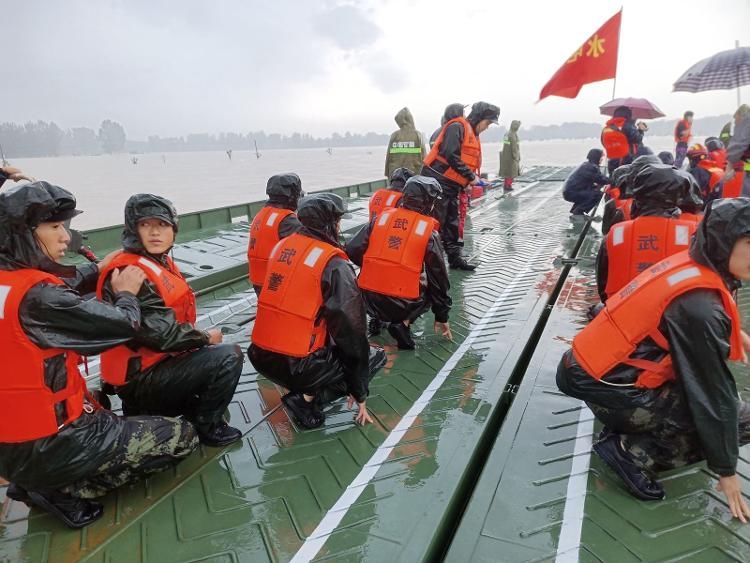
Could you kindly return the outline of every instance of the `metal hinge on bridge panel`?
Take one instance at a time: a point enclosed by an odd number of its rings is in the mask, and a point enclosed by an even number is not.
[[[507,384],[504,390],[504,394],[508,394],[513,395],[517,394],[519,387],[519,385],[515,384]]]
[[[562,258],[561,260],[561,264],[565,266],[566,265],[574,266],[578,265],[579,261],[579,259],[575,258]]]

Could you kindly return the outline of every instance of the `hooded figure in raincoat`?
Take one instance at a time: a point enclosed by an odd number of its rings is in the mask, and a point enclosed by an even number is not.
[[[340,196],[329,193],[312,194],[300,200],[297,213],[303,228],[277,245],[270,257],[269,268],[258,302],[258,310],[252,333],[252,342],[247,351],[249,359],[260,374],[290,391],[281,400],[300,425],[312,429],[323,424],[325,416],[320,407],[338,398],[348,396],[358,403],[359,409],[356,419],[359,424],[372,422],[366,407],[370,378],[386,362],[383,349],[369,347],[365,306],[352,266],[339,243],[340,221],[346,210],[346,203]]]
[[[400,129],[392,133],[389,141],[385,164],[385,176],[389,179],[397,168],[406,168],[410,170],[419,170],[426,153],[426,149],[422,135],[415,127],[413,116],[408,108],[404,107],[396,114],[395,120]]]
[[[122,240],[123,250],[101,273],[97,288],[98,296],[109,302],[113,301],[112,275],[117,268],[132,265],[141,269],[148,279],[138,294],[142,316],[141,324],[132,341],[102,354],[101,375],[108,392],[119,394],[125,414],[155,414],[184,417],[195,424],[201,443],[211,446],[224,446],[241,438],[241,431],[227,425],[223,418],[239,380],[244,357],[237,344],[222,344],[222,332],[218,329],[201,330],[195,327],[196,315],[195,295],[169,255],[178,229],[178,215],[171,202],[159,196],[150,194],[136,194],[126,202]]]
[[[77,268],[60,264],[71,237],[64,224],[78,214],[75,197],[63,188],[40,181],[0,191],[0,351],[4,359],[0,393],[0,477],[9,481],[6,498],[43,508],[74,529],[85,526],[102,516],[102,504],[90,500],[126,483],[164,469],[189,455],[198,444],[194,427],[187,421],[162,417],[120,417],[100,406],[88,392],[79,371],[79,355],[95,355],[132,340],[141,324],[141,310],[136,296],[146,276],[136,268],[125,268],[112,279],[112,304],[80,297],[94,289],[101,268],[106,268],[113,258],[111,254],[98,265],[90,264]]]
[[[656,473],[706,460],[709,469],[719,475],[719,488],[727,497],[732,514],[744,522],[750,515],[736,472],[740,445],[750,442],[750,404],[739,399],[737,387],[728,362],[744,359],[748,341],[742,330],[733,292],[750,277],[750,199],[740,198],[712,201],[688,251],[674,255],[646,270],[626,288],[611,298],[596,318],[575,337],[572,348],[564,354],[557,371],[557,386],[566,394],[585,401],[604,427],[593,450],[618,474],[631,494],[645,501],[665,498],[664,488],[656,479]]]
[[[503,145],[500,157],[500,161],[499,176],[504,178],[504,182],[503,186],[505,190],[512,190],[513,179],[520,175],[520,158],[521,160],[518,131],[522,122],[514,119],[511,123],[510,130],[507,132],[503,141]]]

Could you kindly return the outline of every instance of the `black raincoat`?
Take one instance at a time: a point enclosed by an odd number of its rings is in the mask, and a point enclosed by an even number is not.
[[[363,291],[369,314],[379,320],[389,322],[414,321],[431,307],[436,321],[444,323],[448,321],[449,313],[452,303],[449,293],[450,285],[438,232],[433,232],[427,246],[420,281],[420,296],[416,299],[410,299],[388,296],[369,291]],[[410,185],[421,182],[418,176],[410,179],[398,206],[430,216],[434,200],[419,190],[413,189]],[[370,224],[363,227],[346,245],[347,254],[354,264],[361,266],[375,221],[374,219]],[[428,180],[434,182],[434,178]]]
[[[328,345],[302,359],[269,351],[251,344],[247,352],[249,359],[258,371],[271,380],[289,389],[310,394],[315,394],[327,387],[345,382],[346,393],[353,395],[358,402],[364,401],[368,394],[370,348],[367,338],[367,325],[365,304],[357,284],[355,272],[350,262],[335,256],[326,266],[321,277],[321,287],[323,302],[320,312],[321,318],[325,320],[330,341]],[[326,201],[331,194],[316,194],[305,199],[308,203],[300,208],[298,212],[302,227],[301,234],[339,247],[337,226],[338,220],[345,210],[336,208],[342,201]]]
[[[593,209],[601,197],[600,188],[609,183],[609,178],[601,173],[599,164],[604,153],[603,149],[591,149],[587,155],[587,160],[578,166],[568,177],[563,186],[563,199],[574,204],[569,212],[576,214],[586,213]]]
[[[129,362],[126,376],[126,385],[116,388],[127,414],[157,414],[171,416],[184,415],[195,424],[200,432],[206,432],[221,422],[222,416],[232,398],[241,373],[243,357],[240,347],[232,344],[209,345],[208,333],[195,327],[190,323],[177,323],[174,310],[166,306],[163,299],[151,282],[146,280],[138,296],[142,312],[141,325],[128,345],[135,349],[141,347],[162,352],[190,352],[165,359],[142,372],[139,362]],[[123,251],[147,257],[169,270],[166,254],[157,255],[149,254],[143,246],[137,233],[137,222],[149,218],[158,218],[172,224],[176,233],[178,225],[178,216],[170,201],[152,194],[138,194],[131,197],[126,204],[122,239]],[[103,285],[103,297],[106,302],[114,299],[109,277]]]
[[[632,178],[633,165],[630,166],[632,192],[634,200],[632,210],[633,218],[640,216],[646,216],[672,218],[678,218],[681,213],[679,205],[684,204],[697,189],[694,179],[687,173],[667,165],[659,163],[636,168],[637,174]],[[603,241],[599,249],[596,261],[596,273],[597,289],[602,302],[606,302],[607,297],[605,291],[608,279],[609,262],[606,242]],[[699,198],[694,204],[698,205],[702,203]]]
[[[728,365],[731,323],[718,294],[712,290],[698,289],[686,293],[673,300],[663,314],[659,329],[667,338],[677,379],[673,384],[683,396],[704,456],[709,468],[722,476],[734,475],[738,456],[738,397],[736,384]],[[709,208],[691,244],[690,254],[693,259],[719,273],[731,291],[736,290],[741,284],[728,271],[729,258],[736,240],[750,235],[750,200],[742,198],[716,201]],[[661,388],[645,389],[628,386],[618,387],[601,383],[586,373],[568,350],[558,367],[557,382],[560,391],[594,405],[614,410],[640,408],[648,410],[658,402]],[[639,374],[638,368],[620,364],[604,377],[611,384],[633,384]],[[647,337],[637,348],[632,357],[658,362],[666,353]]]
[[[140,306],[134,295],[122,291],[114,296],[113,305],[94,300],[84,300],[80,295],[94,290],[99,270],[94,263],[77,268],[57,264],[43,254],[33,237],[32,228],[62,209],[75,209],[75,200],[69,192],[46,182],[36,182],[0,191],[0,270],[15,270],[28,268],[46,271],[65,279],[69,285],[38,284],[29,290],[20,305],[19,316],[22,329],[31,342],[43,349],[59,348],[90,356],[129,341],[135,334],[140,322]],[[56,435],[37,440],[19,443],[0,443],[0,476],[31,489],[58,488],[87,477],[115,455],[118,449],[127,443],[130,429],[121,419],[104,410],[96,410],[92,413],[84,413],[76,420],[62,428]],[[45,364],[45,379],[52,388],[62,388],[67,377],[64,361],[52,361]]]

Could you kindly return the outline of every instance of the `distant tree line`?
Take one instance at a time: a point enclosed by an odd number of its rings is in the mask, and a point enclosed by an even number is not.
[[[6,157],[27,157],[73,155],[87,155],[120,152],[125,150],[126,137],[125,129],[118,123],[110,120],[104,120],[97,132],[87,127],[80,127],[64,130],[52,121],[48,123],[43,121],[29,122],[24,125],[13,123],[0,123],[0,144]]]
[[[152,152],[175,152],[221,150],[254,150],[257,143],[258,150],[362,146],[385,146],[390,135],[371,132],[363,134],[347,132],[343,134],[335,133],[327,137],[317,137],[304,133],[293,133],[289,135],[260,131],[245,133],[224,132],[217,135],[204,133],[192,134],[182,137],[171,137],[149,136],[146,141],[128,140],[123,125],[111,120],[104,120],[97,131],[84,127],[80,127],[64,130],[53,122],[36,121],[22,125],[14,123],[0,123],[0,143],[7,158],[18,157],[77,155],[93,155],[126,151],[143,153]],[[536,126],[521,129],[519,133],[521,140],[537,140],[599,138],[604,118],[601,123],[569,122],[554,125]],[[723,125],[731,119],[730,114],[695,119],[694,129],[698,141],[702,141],[700,135],[717,135]],[[675,119],[649,121],[649,135],[672,135]],[[506,132],[506,126],[491,127],[481,138],[486,142],[500,142]]]

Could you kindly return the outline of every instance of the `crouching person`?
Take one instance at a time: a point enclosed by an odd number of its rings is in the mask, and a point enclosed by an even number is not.
[[[300,424],[308,429],[322,425],[325,419],[321,406],[339,397],[347,396],[358,404],[357,424],[372,422],[366,408],[370,378],[386,362],[383,349],[370,348],[367,338],[365,305],[358,287],[354,271],[338,241],[340,220],[346,210],[344,200],[335,194],[315,194],[299,200],[298,217],[303,227],[299,232],[280,241],[272,251],[264,284],[259,297],[257,315],[247,356],[261,375],[290,390],[281,400]]]
[[[719,489],[726,495],[732,514],[744,522],[750,515],[736,472],[739,446],[750,442],[750,404],[739,399],[736,383],[727,363],[745,358],[740,318],[732,292],[750,277],[750,198],[719,200],[709,207],[688,251],[675,254],[649,268],[607,300],[606,306],[574,339],[572,349],[565,353],[558,367],[557,384],[562,392],[585,401],[605,428],[593,449],[617,474],[631,494],[642,500],[660,500],[666,493],[656,477],[659,472],[706,460],[708,467],[719,476]]]
[[[102,270],[97,289],[98,297],[113,303],[112,275],[120,268],[134,265],[145,274],[147,279],[138,295],[142,316],[141,324],[132,341],[103,353],[101,360],[101,376],[108,390],[120,396],[125,415],[152,414],[184,417],[196,426],[201,443],[211,446],[224,446],[241,438],[241,432],[224,422],[224,414],[232,398],[241,374],[244,355],[238,345],[223,343],[220,329],[200,330],[195,328],[196,304],[193,292],[168,254],[173,246],[178,228],[178,217],[174,206],[167,199],[151,194],[136,194],[126,202],[122,241],[123,251]]]
[[[371,316],[388,323],[388,331],[398,344],[399,349],[415,349],[415,343],[411,334],[410,325],[431,307],[435,317],[435,330],[450,340],[451,336],[448,318],[452,302],[449,293],[450,285],[439,236],[439,225],[431,216],[434,207],[442,192],[442,187],[436,179],[423,176],[414,176],[407,181],[399,207],[385,211],[357,234],[346,247],[350,259],[361,268],[358,281]]]
[[[92,499],[122,485],[168,467],[189,455],[197,447],[196,429],[187,421],[163,417],[119,417],[98,405],[90,396],[79,370],[79,355],[93,355],[132,340],[142,319],[137,295],[146,276],[137,268],[126,267],[111,277],[112,304],[82,299],[79,293],[89,293],[95,286],[100,267],[107,268],[111,254],[99,266],[90,264],[77,269],[60,263],[71,238],[64,224],[79,213],[72,193],[46,182],[35,182],[0,192],[0,348],[5,368],[0,383],[0,477],[9,480],[7,497],[44,509],[72,528],[84,527],[102,516],[103,506]]]

